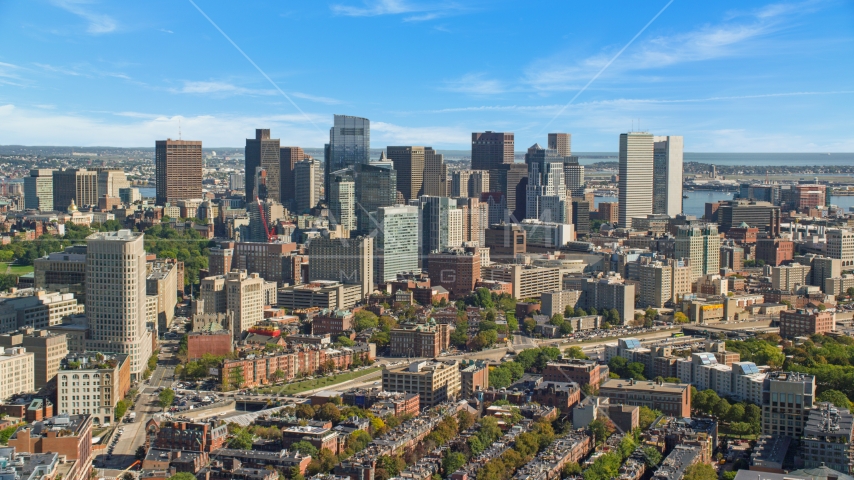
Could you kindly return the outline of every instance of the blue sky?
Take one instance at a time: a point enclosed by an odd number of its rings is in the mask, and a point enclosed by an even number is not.
[[[277,1],[148,0],[141,2],[94,0],[0,1],[0,144],[153,146],[156,139],[177,137],[179,121],[184,139],[201,139],[206,146],[242,146],[258,127],[268,128],[286,144],[317,148],[325,143],[334,112],[367,117],[372,121],[372,147],[406,144],[468,149],[472,130],[515,131],[517,151],[544,140],[548,131],[572,132],[574,151],[617,151],[618,134],[638,126],[659,135],[684,135],[686,151],[723,152],[854,152],[854,2],[842,0],[770,3],[725,1],[567,2],[371,0]]]

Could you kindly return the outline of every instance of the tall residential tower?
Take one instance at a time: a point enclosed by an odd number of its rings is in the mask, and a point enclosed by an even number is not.
[[[156,204],[161,206],[167,203],[173,203],[179,200],[202,199],[202,141],[168,140],[156,141],[155,159],[156,167]],[[249,171],[245,176],[249,177]]]

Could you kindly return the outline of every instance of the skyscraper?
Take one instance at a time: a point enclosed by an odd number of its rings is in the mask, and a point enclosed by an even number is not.
[[[454,198],[461,198],[469,196],[469,182],[472,172],[471,170],[458,170],[451,173],[451,189],[450,196]]]
[[[355,208],[359,232],[364,235],[371,234],[377,227],[371,213],[377,211],[379,207],[389,207],[396,204],[397,194],[397,174],[392,163],[381,158],[378,162],[355,165],[356,185],[356,204]]]
[[[320,200],[321,178],[321,174],[319,162],[309,157],[309,158],[297,163],[294,170],[296,201],[296,213],[305,213],[315,207]]]
[[[653,194],[653,214],[666,214],[673,218],[682,211],[683,165],[683,136],[678,136],[653,136],[654,148]]]
[[[355,183],[349,169],[333,173],[330,182],[330,191],[328,195],[329,216],[330,226],[336,226],[341,225],[346,233],[356,229],[355,204]]]
[[[421,211],[421,248],[422,260],[426,259],[430,253],[436,251],[441,252],[448,248],[459,247],[462,243],[462,212],[458,210],[456,200],[446,197],[438,197],[422,196],[419,200]]]
[[[425,147],[423,183],[422,190],[424,195],[441,196],[448,196],[447,173],[447,167],[445,163],[443,154],[439,154],[431,147]]]
[[[99,199],[104,196],[116,198],[120,198],[119,191],[120,189],[129,187],[130,184],[123,169],[119,168],[111,168],[99,167],[93,169],[98,174],[98,190],[97,194]]]
[[[381,207],[377,209],[375,217],[378,225],[375,241],[375,266],[374,271],[376,284],[382,283],[396,279],[398,273],[419,271],[418,256],[419,250],[418,225],[419,209],[414,206],[407,206],[397,205],[388,207]]]
[[[349,239],[322,237],[312,239],[308,247],[309,263],[309,281],[322,280],[338,281],[342,283],[360,285],[362,298],[368,295],[373,291],[374,276],[373,271],[374,238],[370,237],[361,236]]]
[[[468,197],[479,199],[483,193],[489,193],[490,179],[489,171],[483,170],[473,170],[468,180]]]
[[[720,238],[716,224],[707,224],[701,227],[694,227],[686,225],[681,225],[677,231],[674,254],[676,259],[688,258],[691,271],[690,281],[694,282],[703,275],[718,273],[720,266]]]
[[[34,209],[42,211],[49,211],[53,209],[53,169],[34,169],[30,171],[29,176],[24,178],[24,200],[26,209]]]
[[[173,203],[179,200],[196,199],[202,199],[202,172],[203,166],[201,141],[177,140],[168,139],[156,142],[155,160],[156,166],[156,204],[161,206],[167,203]],[[248,171],[246,177],[251,176]]]
[[[267,199],[278,201],[281,199],[280,190],[281,175],[280,170],[280,139],[270,139],[270,129],[256,129],[255,139],[246,139],[245,152],[245,168],[246,180],[245,197],[248,203],[256,199],[254,172],[260,167],[267,171]]]
[[[364,164],[370,162],[370,121],[365,118],[342,115],[334,115],[334,124],[330,131],[330,141],[325,147],[325,157],[324,168],[325,178],[324,182],[325,192],[329,192],[329,175],[333,172],[359,164]]]
[[[548,133],[548,149],[552,149],[557,151],[558,155],[566,157],[571,155],[571,133]]]
[[[508,133],[485,131],[487,132],[476,132],[472,133],[471,169],[476,170],[489,170],[497,168],[504,164],[512,164],[514,161],[514,133]]]
[[[526,210],[526,193],[528,182],[528,166],[523,163],[515,163],[511,164],[506,164],[496,169],[490,171],[490,190],[494,192],[501,192],[505,196],[507,212],[505,216],[507,221],[520,221],[525,218]]]
[[[585,181],[584,172],[584,166],[578,163],[578,157],[574,156],[566,156],[564,159],[564,172],[566,188],[569,196],[572,197],[582,197],[584,194]]]
[[[96,171],[84,169],[64,169],[53,171],[52,177],[53,183],[53,210],[64,211],[71,205],[72,201],[78,206],[91,205],[97,205],[98,201],[98,175]]]
[[[144,249],[144,234],[124,230],[95,233],[87,237],[86,270],[86,313],[89,329],[89,337],[86,348],[97,351],[127,354],[131,358],[130,371],[132,379],[140,381],[152,350],[151,332],[146,327],[146,253]]]
[[[566,187],[564,179],[564,166],[563,157],[558,156],[556,150],[544,149],[537,144],[529,148],[525,158],[528,169],[528,183],[526,191],[526,218],[565,223],[572,222],[568,212],[572,206],[566,202]]]
[[[397,179],[397,190],[402,194],[405,201],[418,198],[422,194],[422,189],[425,161],[425,149],[421,146],[388,146],[387,151],[388,159],[392,161],[394,165],[394,169],[398,172]]]
[[[290,146],[280,147],[280,191],[281,203],[288,208],[293,208],[293,203],[295,199],[296,186],[294,180],[294,170],[296,163],[303,161],[305,158],[304,150],[300,147]]]
[[[618,228],[630,228],[632,217],[644,217],[652,212],[653,182],[653,135],[645,132],[628,132],[620,135],[619,158],[619,209]]]

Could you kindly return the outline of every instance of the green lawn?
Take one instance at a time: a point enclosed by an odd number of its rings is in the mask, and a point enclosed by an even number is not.
[[[345,382],[374,373],[382,369],[379,366],[354,372],[348,372],[335,375],[292,383],[282,386],[275,386],[258,389],[259,393],[266,394],[292,395],[306,391],[329,386]]]
[[[0,274],[4,274],[8,273],[17,275],[21,275],[33,272],[33,266],[29,265],[29,266],[8,265],[10,264],[4,262],[0,262]]]

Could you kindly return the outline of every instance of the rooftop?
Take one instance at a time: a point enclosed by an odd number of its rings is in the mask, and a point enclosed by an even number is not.
[[[609,379],[601,385],[600,389],[617,389],[637,391],[649,391],[654,390],[667,393],[682,393],[690,388],[690,384],[685,384],[663,383],[657,384],[652,381],[634,381],[630,379]]]

